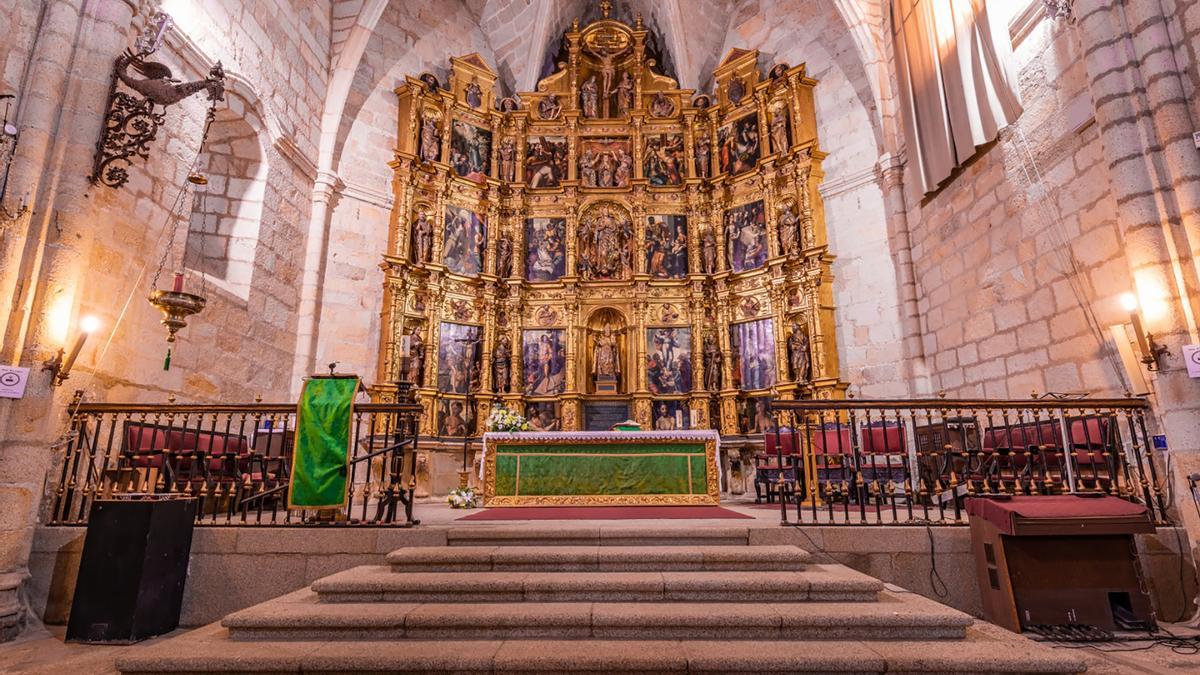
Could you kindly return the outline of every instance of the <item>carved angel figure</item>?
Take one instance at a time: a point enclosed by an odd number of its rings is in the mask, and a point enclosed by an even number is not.
[[[144,55],[127,50],[118,61],[116,73],[118,78],[129,87],[151,102],[165,107],[176,103],[202,90],[207,90],[209,100],[224,100],[224,83],[225,75],[221,62],[216,63],[210,70],[206,79],[183,83],[174,77],[170,68],[162,63],[142,60]],[[131,65],[144,79],[132,78],[128,72]]]

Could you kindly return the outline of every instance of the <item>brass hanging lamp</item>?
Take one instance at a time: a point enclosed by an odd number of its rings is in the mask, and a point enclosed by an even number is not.
[[[167,350],[163,365],[163,371],[170,370],[173,348],[178,331],[187,326],[187,320],[205,309],[207,299],[204,294],[206,290],[205,274],[201,272],[201,287],[199,295],[184,291],[184,273],[180,271],[174,273],[172,289],[168,290],[158,288],[158,281],[175,246],[176,235],[180,227],[179,221],[172,229],[151,285],[152,289],[148,301],[162,313],[161,324],[167,328]],[[195,188],[201,201],[202,213],[205,200],[205,187],[208,183],[207,177],[197,169],[216,112],[214,100],[207,112],[205,124],[193,168],[186,181]],[[189,189],[187,184],[180,188],[180,195],[170,217],[184,222],[181,206]],[[187,249],[186,242],[179,269],[186,268]]]

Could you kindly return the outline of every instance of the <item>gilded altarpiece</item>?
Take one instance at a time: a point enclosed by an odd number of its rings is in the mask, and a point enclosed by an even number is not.
[[[606,18],[566,32],[560,68],[531,91],[504,100],[495,95],[497,74],[476,54],[452,59],[448,85],[425,73],[400,85],[391,234],[382,265],[386,278],[377,395],[390,396],[397,381],[415,378],[416,396],[426,410],[420,433],[436,438],[465,418],[482,421],[500,403],[525,413],[539,430],[576,430],[603,425],[623,412],[647,429],[715,428],[728,437],[754,432],[756,402],[764,398],[838,398],[845,388],[838,376],[831,263],[819,186],[822,174],[813,103],[814,81],[802,66],[777,65],[764,77],[755,51],[732,50],[714,73],[715,95],[698,95],[657,72],[640,19],[632,25]],[[449,354],[470,355],[470,363],[439,364]]]

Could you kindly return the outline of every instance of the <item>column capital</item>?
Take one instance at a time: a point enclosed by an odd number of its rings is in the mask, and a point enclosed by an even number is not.
[[[333,195],[344,189],[345,185],[341,179],[334,172],[320,168],[317,173],[313,187],[313,201],[328,202],[332,199]]]

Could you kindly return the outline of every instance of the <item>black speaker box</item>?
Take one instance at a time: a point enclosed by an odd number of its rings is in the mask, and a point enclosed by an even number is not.
[[[170,632],[178,627],[187,572],[196,508],[196,499],[174,497],[98,500],[92,504],[66,635],[67,641],[78,642],[127,644]]]

